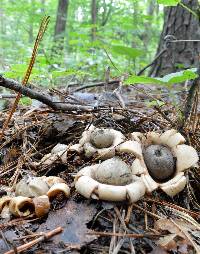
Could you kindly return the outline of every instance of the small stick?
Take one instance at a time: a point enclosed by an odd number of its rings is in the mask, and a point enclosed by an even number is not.
[[[143,237],[150,238],[156,238],[161,236],[162,235],[152,234],[136,234],[130,233],[124,234],[126,233],[121,233],[105,232],[99,232],[94,231],[86,233],[89,235],[107,236],[111,236],[110,237],[114,236],[119,237],[136,238],[145,238]],[[6,252],[5,254],[7,254]]]
[[[133,204],[132,204],[128,206],[128,209],[126,217],[124,221],[125,221],[126,225],[128,225],[130,220],[131,212],[132,214]]]
[[[173,208],[178,210],[181,211],[188,213],[189,215],[195,218],[199,218],[200,216],[200,212],[197,212],[191,211],[187,209],[171,203],[165,201],[161,201],[156,199],[148,198],[144,198],[145,201],[150,202],[154,202],[161,205]]]
[[[163,217],[160,216],[148,211],[145,209],[141,207],[140,206],[133,203],[133,206],[148,214],[158,219],[162,219]]]
[[[45,233],[40,237],[31,241],[16,248],[16,252],[15,250],[11,250],[3,254],[11,254],[20,253],[30,248],[38,243],[46,240],[49,239],[55,235],[60,233],[64,230],[63,229],[62,227],[59,227],[55,229],[51,231],[50,231],[47,233]]]
[[[144,217],[145,223],[145,230],[148,230],[148,219],[147,212],[145,211]],[[145,210],[148,210],[147,209],[147,204],[148,203],[144,202],[144,206]]]

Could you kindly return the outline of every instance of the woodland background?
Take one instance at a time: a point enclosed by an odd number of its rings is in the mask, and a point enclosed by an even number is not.
[[[145,1],[133,0],[129,1],[125,0],[78,0],[74,1],[66,0],[28,0],[15,1],[1,0],[0,17],[0,70],[7,78],[21,79],[26,70],[39,25],[43,15],[51,16],[51,21],[40,49],[36,64],[31,76],[31,81],[42,86],[53,86],[57,83],[61,84],[63,81],[57,81],[58,76],[64,78],[65,83],[78,79],[79,83],[84,83],[95,79],[103,80],[107,66],[111,66],[111,77],[121,76],[123,74],[134,75],[154,60],[155,56],[159,54],[166,45],[165,37],[169,35],[178,42],[168,44],[168,50],[145,72],[139,74],[161,77],[166,74],[193,68],[198,66],[200,49],[199,3],[197,0],[149,0]],[[181,80],[175,78],[181,74],[172,74],[175,79],[172,83],[178,83],[195,77],[191,73],[187,73]],[[130,83],[152,83],[150,79],[132,79]],[[169,83],[169,76],[163,81]]]
[[[151,61],[155,55],[163,23],[163,6],[158,4],[155,0],[140,1],[138,0],[131,1],[125,0],[79,0],[73,1],[59,0],[25,0],[15,1],[1,0],[0,15],[0,70],[8,77],[16,79],[22,78],[26,70],[41,19],[45,14],[51,16],[51,20],[42,43],[34,70],[30,80],[43,86],[48,86],[56,84],[56,77],[61,76],[66,78],[70,78],[74,75],[80,79],[103,79],[106,67],[111,64],[108,54],[118,69],[122,72],[136,73]],[[112,67],[112,76],[119,75],[119,71]]]

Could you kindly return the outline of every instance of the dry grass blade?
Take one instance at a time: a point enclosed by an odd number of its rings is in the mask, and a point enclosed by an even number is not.
[[[154,234],[143,234],[121,233],[105,232],[100,232],[92,231],[87,233],[87,234],[90,235],[106,236],[111,237],[113,236],[118,237],[135,238],[143,238],[147,237],[145,238],[155,239],[160,237],[162,235]]]
[[[172,211],[173,209],[174,214],[175,214],[179,217],[190,223],[198,229],[196,230],[199,230],[200,232],[200,224],[193,219],[190,215],[184,212],[171,208]]]
[[[145,198],[144,200],[148,202],[151,202],[159,204],[163,206],[168,207],[177,211],[178,209],[178,211],[182,211],[186,213],[191,215],[192,217],[197,218],[200,216],[200,213],[198,212],[191,211],[187,209],[174,204],[168,202],[150,198]]]

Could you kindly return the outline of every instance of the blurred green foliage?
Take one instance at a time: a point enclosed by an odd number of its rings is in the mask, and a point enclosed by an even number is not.
[[[5,76],[21,80],[28,64],[35,38],[42,18],[45,14],[51,16],[51,20],[43,40],[40,46],[38,57],[30,80],[41,85],[47,86],[56,84],[56,79],[63,76],[67,79],[70,77],[100,79],[104,78],[104,73],[107,66],[111,66],[111,76],[119,76],[120,74],[112,65],[109,57],[111,58],[115,66],[123,73],[135,74],[152,60],[155,54],[161,31],[163,20],[163,5],[158,5],[156,1],[124,0],[98,0],[98,6],[97,25],[91,24],[91,0],[83,0],[69,1],[68,15],[67,15],[64,45],[64,50],[56,55],[52,56],[53,38],[57,12],[58,0],[21,0],[17,1],[11,0],[1,0],[0,15],[0,72],[5,74]],[[105,9],[110,7],[110,14],[105,24],[102,23],[105,13]],[[96,36],[95,40],[91,40],[91,29],[96,27]]]

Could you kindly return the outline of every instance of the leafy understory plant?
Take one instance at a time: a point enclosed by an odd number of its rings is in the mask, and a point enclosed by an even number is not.
[[[184,82],[188,80],[192,80],[196,78],[197,78],[198,75],[196,73],[196,68],[191,68],[193,69],[190,69],[173,73],[168,74],[162,77],[163,78],[158,77],[152,78],[154,77],[142,76],[132,75],[127,79],[126,79],[124,83],[127,85],[134,84],[156,84],[161,85],[170,86],[174,84]]]

